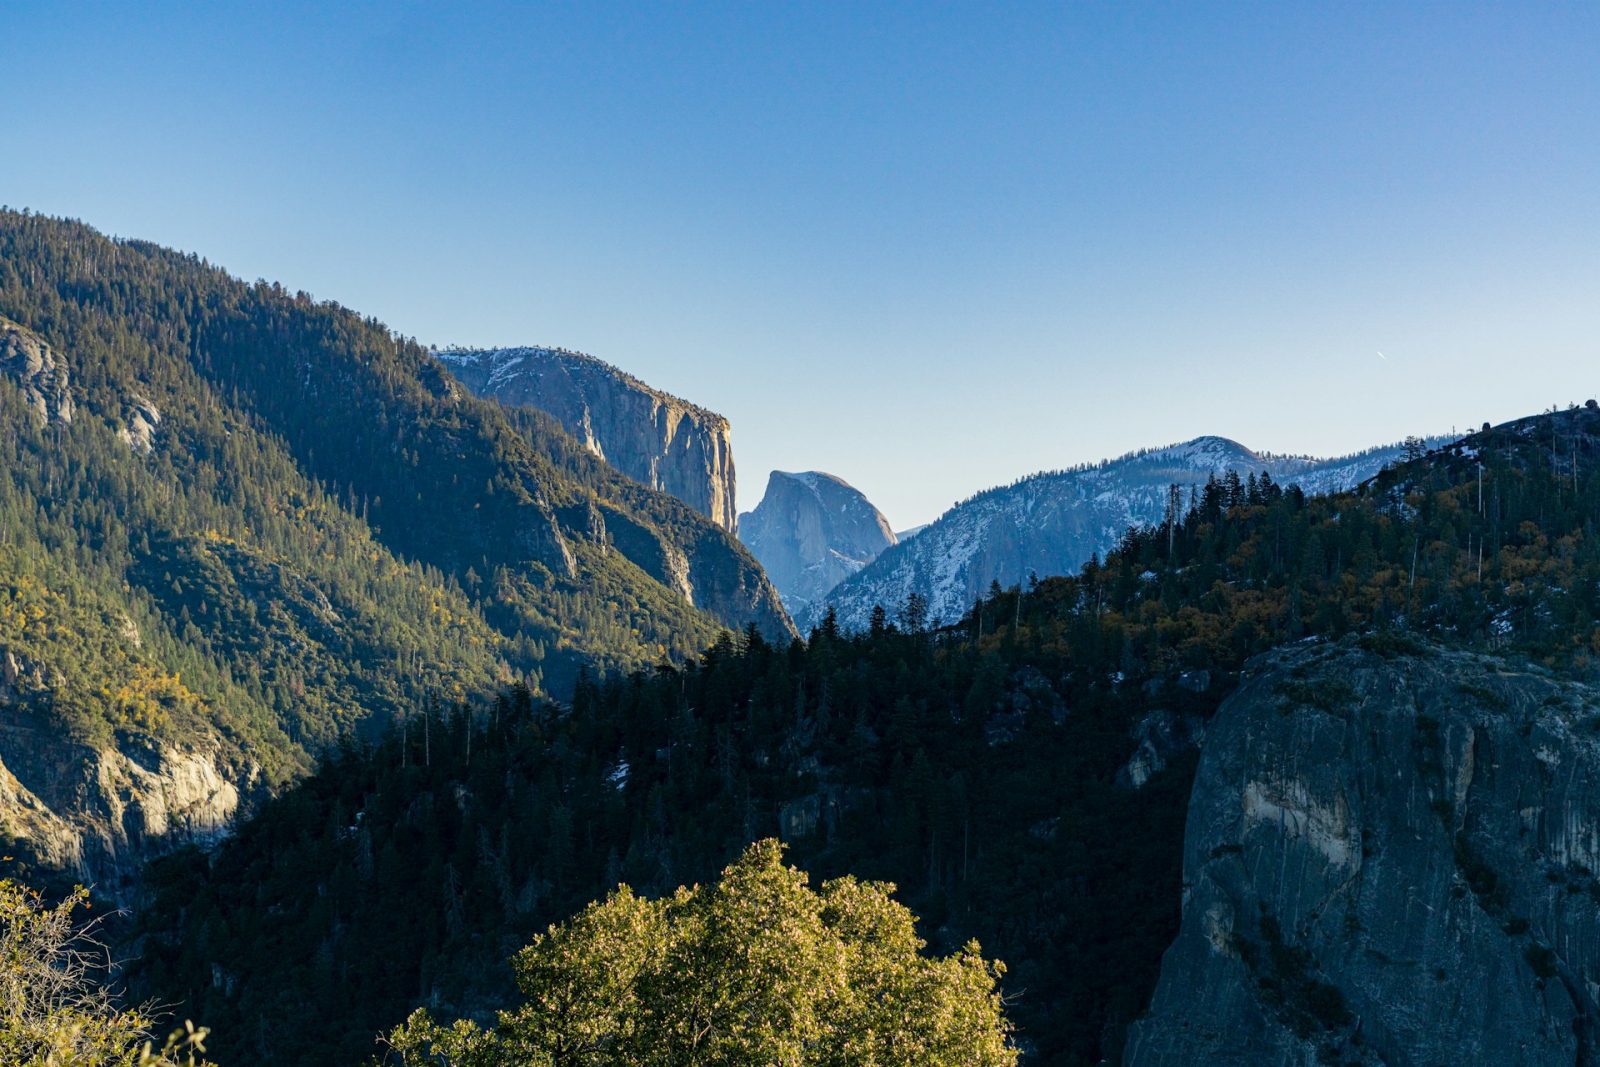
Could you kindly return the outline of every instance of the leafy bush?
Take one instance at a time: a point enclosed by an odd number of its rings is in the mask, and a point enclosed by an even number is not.
[[[997,987],[1003,965],[984,960],[975,941],[946,959],[924,957],[911,912],[891,900],[893,886],[843,877],[811,891],[805,873],[785,865],[779,842],[757,841],[710,887],[681,888],[666,900],[641,899],[624,886],[561,926],[552,926],[518,954],[515,964],[524,1001],[487,1030],[465,1020],[442,1027],[421,1010],[388,1038],[395,1057],[406,1067],[531,1067],[575,1061],[594,1065],[753,1064],[987,1067],[1017,1063]]]
[[[99,980],[110,965],[103,948],[93,939],[94,923],[80,924],[74,913],[87,906],[87,893],[79,888],[58,906],[47,906],[38,893],[9,880],[0,881],[0,1064],[19,1067],[194,1067],[206,1033],[190,1024],[172,1034],[158,1051],[150,1038],[153,1024],[148,1008],[121,1009]]]

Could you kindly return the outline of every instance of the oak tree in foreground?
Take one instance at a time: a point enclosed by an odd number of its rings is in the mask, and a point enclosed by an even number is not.
[[[151,1040],[153,1022],[147,1008],[121,1009],[101,981],[109,967],[104,947],[93,939],[94,924],[81,922],[76,913],[88,903],[87,892],[80,888],[59,905],[49,906],[38,893],[11,880],[0,880],[0,1065],[18,1067],[195,1067],[205,1033],[187,1024],[158,1050]]]
[[[755,843],[709,887],[681,888],[670,898],[648,901],[624,887],[535,939],[513,961],[524,1000],[488,1030],[464,1019],[444,1026],[420,1010],[387,1038],[396,1060],[407,1067],[608,1067],[624,1065],[789,1065],[793,1067],[1009,1067],[1017,1062],[998,987],[1003,965],[983,959],[975,941],[945,959],[925,956],[912,913],[892,899],[893,885],[843,877],[812,891],[806,873],[784,864],[782,844],[770,839]]]

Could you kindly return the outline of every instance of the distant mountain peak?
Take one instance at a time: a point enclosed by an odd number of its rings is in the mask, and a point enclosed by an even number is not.
[[[769,474],[769,483],[775,479],[788,479],[800,483],[813,492],[822,492],[824,486],[851,492],[859,492],[845,480],[827,472],[813,471],[790,472],[775,470]]]
[[[1140,454],[1140,458],[1155,459],[1168,458],[1194,461],[1205,463],[1221,459],[1229,461],[1240,459],[1254,460],[1259,458],[1258,454],[1233,439],[1216,435],[1203,435],[1193,439]]]
[[[792,472],[772,470],[765,493],[756,509],[740,517],[740,537],[762,565],[792,614],[808,606],[850,575],[858,571],[897,540],[885,517],[859,491],[838,476],[819,471]]]

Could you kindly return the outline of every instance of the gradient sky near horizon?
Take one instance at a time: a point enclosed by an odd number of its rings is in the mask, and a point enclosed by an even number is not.
[[[742,510],[755,506],[770,469],[827,469],[858,486],[901,528],[932,519],[957,499],[1021,475],[1214,432],[1264,451],[1329,453],[1526,414],[1600,393],[1600,5],[1585,4],[1189,3],[1155,4],[63,4],[12,0],[0,6],[0,201],[196,252],[246,278],[270,278],[376,316],[399,332],[440,345],[554,344],[584,350],[732,419]]]

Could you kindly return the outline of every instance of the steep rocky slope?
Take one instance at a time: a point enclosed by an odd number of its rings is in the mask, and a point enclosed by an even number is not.
[[[202,737],[189,741],[140,739],[125,735],[104,746],[63,738],[57,723],[13,705],[0,705],[0,834],[9,853],[24,852],[30,863],[45,871],[93,887],[98,895],[123,901],[133,889],[148,858],[186,844],[208,845],[228,833],[243,802],[261,797],[260,768],[247,765],[243,773],[215,742]]]
[[[1182,931],[1165,957],[1152,1009],[1130,1034],[1125,1061],[1131,1065],[1494,1064],[1593,1064],[1600,1053],[1600,829],[1600,691],[1498,658],[1394,639],[1302,645],[1260,658],[1210,725],[1193,789],[1185,843]]]
[[[764,567],[792,615],[798,614],[898,541],[882,514],[856,489],[834,475],[821,472],[772,472],[763,498],[756,508],[740,517],[740,537]]]
[[[727,531],[735,529],[735,476],[729,423],[724,417],[655,389],[603,361],[581,353],[556,348],[520,347],[496,349],[446,349],[435,353],[472,392],[510,405],[536,408],[551,415],[586,448],[634,480],[680,499]]]
[[[915,591],[926,597],[931,615],[947,622],[958,619],[995,580],[1008,587],[1029,579],[1073,572],[1093,555],[1109,552],[1130,526],[1160,522],[1167,510],[1170,485],[1180,485],[1186,507],[1193,489],[1208,478],[1236,470],[1241,478],[1266,471],[1281,484],[1297,483],[1306,493],[1317,494],[1352,488],[1404,454],[1404,445],[1385,446],[1347,457],[1323,459],[1256,453],[1227,438],[1206,436],[1175,446],[1143,451],[1087,467],[1042,473],[976,495],[879,557],[795,617],[802,630],[814,625],[831,606],[843,628],[861,630],[877,603],[892,609]]]
[[[57,360],[49,345],[33,332],[6,318],[0,316],[0,373],[11,380],[19,387],[28,406],[32,408],[41,425],[48,422],[71,423],[73,406],[66,368]]]

